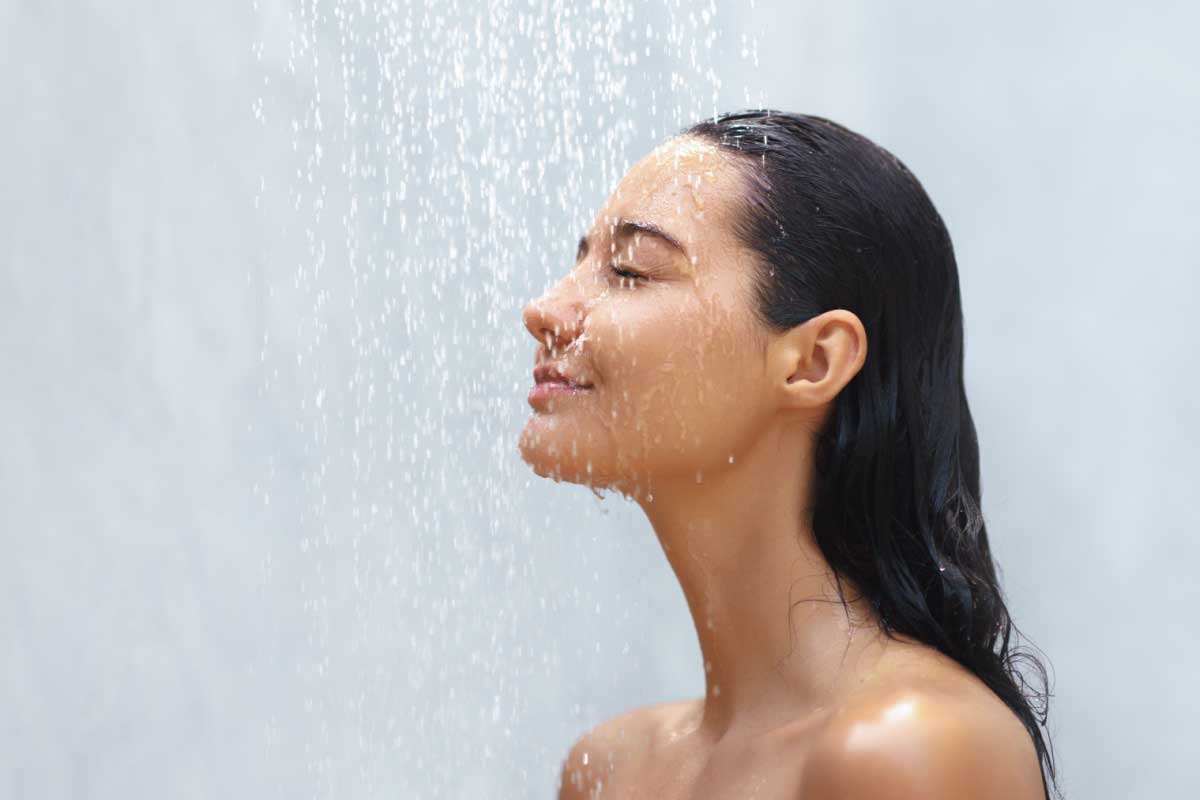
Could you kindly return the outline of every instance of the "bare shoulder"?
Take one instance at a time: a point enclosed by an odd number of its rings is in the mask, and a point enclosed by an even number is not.
[[[698,713],[702,702],[698,700],[686,700],[639,707],[618,715],[597,725],[583,734],[573,745],[563,763],[560,779],[559,800],[573,800],[597,797],[617,769],[635,766],[638,759],[651,757],[656,744],[671,737],[674,730],[688,726]]]
[[[1043,800],[1041,768],[1030,736],[1017,717],[981,683],[975,690],[950,681],[910,680],[867,692],[839,708],[816,735],[802,777],[799,800],[917,800],[933,800],[969,797],[979,800]]]

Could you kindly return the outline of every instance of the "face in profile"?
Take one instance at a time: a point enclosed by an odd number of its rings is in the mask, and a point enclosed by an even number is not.
[[[686,136],[663,143],[626,173],[581,241],[575,264],[563,278],[524,309],[524,323],[537,342],[535,374],[541,381],[528,396],[533,410],[519,438],[520,455],[539,475],[622,492],[638,500],[681,480],[694,484],[733,464],[761,430],[770,413],[764,393],[766,330],[752,311],[753,255],[735,240],[730,224],[743,190],[743,178],[730,158],[709,142]]]

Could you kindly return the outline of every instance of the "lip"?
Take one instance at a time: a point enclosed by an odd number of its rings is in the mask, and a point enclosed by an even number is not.
[[[592,387],[578,384],[570,381],[554,380],[545,380],[532,387],[528,395],[528,403],[535,408],[542,407],[552,399],[564,398],[586,393],[590,391]]]
[[[549,364],[542,364],[535,367],[533,371],[535,382],[539,384],[552,381],[570,384],[583,388],[590,388],[591,384],[576,380],[572,376],[555,365]]]

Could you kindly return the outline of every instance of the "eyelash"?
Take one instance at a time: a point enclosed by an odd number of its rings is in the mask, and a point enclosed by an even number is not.
[[[609,269],[620,278],[631,280],[635,282],[649,280],[646,276],[626,270],[618,269],[615,264],[610,264]]]

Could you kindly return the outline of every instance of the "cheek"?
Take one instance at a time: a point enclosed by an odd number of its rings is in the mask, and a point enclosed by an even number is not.
[[[595,364],[605,383],[600,410],[619,454],[649,471],[658,473],[700,469],[715,462],[726,461],[730,452],[736,452],[754,411],[753,395],[761,379],[752,344],[743,330],[744,324],[734,312],[698,301],[687,304],[659,304],[622,317],[599,317],[593,337]]]

